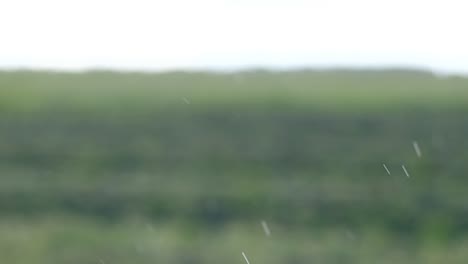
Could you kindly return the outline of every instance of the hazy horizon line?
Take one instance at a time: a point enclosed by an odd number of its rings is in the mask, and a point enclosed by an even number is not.
[[[135,67],[101,66],[95,66],[71,68],[65,67],[42,67],[20,66],[0,66],[0,72],[40,72],[63,73],[77,73],[100,72],[131,73],[156,74],[173,73],[181,72],[186,73],[208,73],[229,74],[255,72],[269,72],[273,73],[290,72],[380,72],[410,72],[437,76],[468,77],[468,72],[458,71],[444,71],[438,70],[428,67],[405,65],[380,65],[376,66],[356,65],[305,66],[271,66],[253,65],[251,66],[229,67],[180,67],[154,68],[143,67],[139,68]]]

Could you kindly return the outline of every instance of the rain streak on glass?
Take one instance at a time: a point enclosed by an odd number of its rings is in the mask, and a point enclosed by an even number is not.
[[[389,170],[386,165],[387,164],[383,164],[383,166],[386,171],[388,175],[392,175],[391,174]]]
[[[183,97],[182,99],[184,103],[189,104],[190,104],[190,102],[187,98]]]
[[[251,264],[250,263],[245,253],[243,252],[242,251],[242,256],[243,256],[247,264]]]
[[[271,232],[266,222],[267,221],[261,221],[261,224],[263,229],[266,236],[269,237],[271,234]]]
[[[420,148],[417,142],[418,141],[413,141],[413,147],[418,157],[420,158],[422,155]]]
[[[401,166],[406,176],[409,178],[410,176],[405,166],[403,165]]]

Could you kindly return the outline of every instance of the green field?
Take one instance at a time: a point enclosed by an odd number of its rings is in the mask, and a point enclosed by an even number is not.
[[[270,72],[261,70],[231,73],[185,72],[159,73],[130,73],[98,71],[75,73],[21,71],[0,72],[0,257],[7,263],[114,263],[168,263],[181,264],[216,263],[245,263],[241,253],[246,252],[252,264],[353,263],[464,263],[468,256],[468,207],[466,202],[468,161],[468,78],[452,76],[436,76],[426,72],[402,70],[347,70]],[[267,237],[262,230],[261,221],[267,221],[273,235]],[[414,143],[420,146],[422,157],[416,156]],[[389,168],[391,176],[384,170],[383,163]],[[404,175],[403,164],[411,176]]]
[[[182,111],[187,110],[180,105],[186,102],[185,97],[190,104],[190,108],[210,110],[214,107],[238,111],[240,105],[252,107],[256,109],[285,107],[289,109],[316,110],[378,110],[393,109],[397,106],[409,108],[442,108],[465,107],[468,100],[467,79],[455,76],[436,76],[426,72],[398,70],[376,71],[357,71],[347,70],[325,71],[296,71],[272,72],[260,70],[228,73],[192,72],[173,72],[157,74],[145,73],[123,73],[100,71],[78,73],[34,72],[22,71],[0,72],[0,106],[3,111],[43,111],[48,110],[113,111],[121,114],[126,112],[151,113],[159,110]]]

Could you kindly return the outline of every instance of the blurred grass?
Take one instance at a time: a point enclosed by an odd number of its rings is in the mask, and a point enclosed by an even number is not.
[[[463,263],[466,259],[466,239],[448,243],[436,243],[429,241],[402,240],[380,230],[369,229],[356,233],[352,230],[339,229],[333,230],[320,230],[313,232],[292,228],[283,228],[273,225],[273,235],[268,238],[261,231],[259,223],[253,222],[248,225],[230,225],[218,230],[190,228],[183,225],[174,224],[156,225],[135,219],[114,225],[103,225],[84,219],[79,221],[58,217],[33,222],[27,221],[3,222],[0,226],[0,251],[3,261],[14,263],[115,263],[119,264],[136,263],[240,263],[244,261],[240,253],[245,251],[251,262],[264,263],[308,263],[312,262],[329,263],[422,263],[435,264],[443,261],[447,263]]]
[[[24,71],[0,72],[0,108],[4,111],[39,111],[59,109],[79,110],[116,111],[120,114],[135,111],[143,112],[165,109],[181,108],[181,104],[185,102],[184,98],[191,102],[189,108],[236,108],[240,105],[257,108],[262,107],[269,108],[278,107],[339,110],[349,111],[355,109],[386,109],[398,107],[413,108],[466,108],[468,93],[465,89],[467,82],[464,78],[453,76],[440,77],[424,72],[399,70],[377,71],[304,71],[285,72],[252,71],[231,73],[185,72],[176,72],[156,74],[146,73],[121,73],[101,71],[78,73],[31,72]]]
[[[468,212],[465,201],[468,165],[468,116],[468,79],[450,76],[440,77],[424,72],[399,70],[377,71],[336,70],[276,72],[258,71],[227,73],[122,73],[101,71],[78,73],[16,71],[0,73],[0,256],[7,263],[99,263],[100,259],[108,263],[243,263],[240,251],[245,251],[253,263],[441,263],[462,263],[467,257]],[[262,232],[260,220],[268,220],[274,235],[268,240]],[[416,140],[422,149],[422,158],[417,157],[411,144]],[[401,168],[403,163],[412,176],[407,179]],[[393,174],[386,175],[383,162]]]
[[[4,261],[19,263],[102,263],[115,263],[119,264],[134,263],[242,263],[241,252],[245,251],[251,262],[264,263],[308,263],[312,262],[329,263],[424,263],[433,264],[443,261],[450,263],[465,263],[467,240],[446,244],[428,244],[416,245],[375,231],[362,233],[355,235],[348,230],[331,230],[315,232],[305,232],[301,230],[275,228],[272,237],[268,238],[259,231],[257,223],[251,223],[252,227],[232,225],[220,230],[188,230],[183,226],[173,225],[154,226],[145,222],[132,221],[116,225],[100,225],[92,222],[67,220],[60,218],[64,225],[57,225],[57,219],[31,223],[27,222],[3,223],[0,229],[0,251]]]

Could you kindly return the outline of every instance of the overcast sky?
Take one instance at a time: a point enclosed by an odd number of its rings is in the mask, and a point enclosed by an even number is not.
[[[285,68],[289,67],[378,66],[399,66],[416,67],[447,72],[468,73],[468,2],[463,0],[395,0],[391,1],[367,0],[190,0],[119,0],[0,0],[0,67],[15,67],[69,69],[99,68],[161,70],[200,68],[227,69],[258,66]]]

